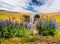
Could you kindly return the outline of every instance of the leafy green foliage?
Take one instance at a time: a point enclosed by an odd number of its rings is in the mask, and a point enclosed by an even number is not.
[[[17,22],[13,23],[15,22],[11,22],[11,20],[8,20],[4,21],[0,21],[0,32],[4,33],[3,34],[3,37],[7,38],[14,37],[27,37],[27,36],[29,33],[29,29],[23,26],[19,25],[19,23]]]
[[[29,30],[26,28],[22,26],[19,26],[19,28],[13,27],[10,25],[8,27],[4,27],[3,29],[4,37],[8,38],[9,37],[26,37],[28,33]]]
[[[1,32],[4,33],[0,36],[2,37],[3,36],[5,38],[17,37],[22,38],[26,38],[30,41],[34,41],[37,40],[38,33],[34,34],[32,32],[29,28],[26,27],[26,25],[22,26],[19,22],[15,21],[14,23],[14,20],[8,19],[10,20],[0,20],[0,32]],[[0,33],[0,34],[1,34],[2,33]]]
[[[39,34],[45,36],[49,35],[53,36],[54,34],[55,29],[57,28],[57,24],[55,20],[51,19],[50,20],[46,19],[42,19],[42,21],[41,19],[37,25],[37,28],[39,32]]]

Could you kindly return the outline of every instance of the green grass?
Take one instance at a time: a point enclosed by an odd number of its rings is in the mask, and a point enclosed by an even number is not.
[[[54,33],[56,34],[53,36],[60,39],[60,29],[57,29]]]

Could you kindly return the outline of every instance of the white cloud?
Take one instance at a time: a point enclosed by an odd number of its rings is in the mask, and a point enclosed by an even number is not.
[[[29,2],[31,2],[31,0],[0,0],[0,9],[9,10],[9,11],[17,11],[17,12],[31,12],[34,13],[33,11],[27,10],[26,9],[23,9],[24,7],[31,6],[29,5]],[[50,13],[50,12],[60,12],[60,0],[48,0],[46,1],[46,0],[44,0],[46,4],[42,5],[42,6],[34,6],[33,4],[31,7],[33,7],[34,8],[34,10],[37,10],[38,12],[35,12],[35,13]],[[3,5],[3,3],[6,3]],[[11,8],[9,9],[9,8]],[[39,0],[38,1],[39,1]],[[48,2],[47,1],[48,1]],[[23,7],[23,8],[22,7]],[[11,9],[11,10],[10,10]]]
[[[41,13],[45,13],[56,12],[60,12],[60,0],[52,0],[54,1],[51,0],[51,3],[48,4],[48,3],[40,7],[36,7],[35,9],[37,10]],[[38,8],[39,9],[37,9],[37,8]]]
[[[0,9],[3,9],[3,10],[8,10],[8,11],[17,11],[17,12],[31,12],[31,11],[29,11],[22,8],[22,7],[25,7],[29,4],[27,4],[27,0],[24,1],[24,0],[2,0],[0,1]],[[10,7],[8,8],[8,7]],[[12,6],[12,7],[11,7]],[[9,9],[10,8],[10,9]],[[33,12],[32,13],[33,13]]]

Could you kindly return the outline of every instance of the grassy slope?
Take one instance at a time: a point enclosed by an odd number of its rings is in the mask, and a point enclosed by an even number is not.
[[[24,15],[21,13],[13,12],[1,11],[0,12],[0,19],[1,19],[5,20],[10,18],[11,19],[15,19],[16,21],[20,21],[22,19],[20,18],[24,18],[22,16]]]
[[[24,13],[26,12],[21,13],[17,12],[12,12],[6,11],[2,10],[4,11],[0,11],[0,19],[1,19],[5,20],[11,18],[9,19],[13,19],[13,18],[18,21],[20,21],[20,20],[25,18],[22,16],[26,15],[29,16],[31,15],[32,16],[34,14],[30,13]]]
[[[39,14],[40,16],[45,17],[47,16],[49,18],[54,18],[60,25],[60,13],[48,13],[46,14]]]
[[[12,19],[15,18],[15,20],[19,21],[24,18],[21,16],[26,15],[30,16],[31,14],[31,16],[35,14],[29,13],[24,13],[12,12],[4,11],[0,11],[0,19],[5,19],[3,20],[10,18]],[[60,23],[60,13],[49,13],[45,14],[39,14],[42,18],[42,16],[45,17],[47,16],[48,18],[52,18],[56,19],[57,22]]]

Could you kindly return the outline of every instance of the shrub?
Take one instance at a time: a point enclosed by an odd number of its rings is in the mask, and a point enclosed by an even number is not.
[[[25,24],[22,25],[22,23],[18,23],[17,21],[13,22],[15,21],[10,19],[8,20],[1,20],[0,23],[0,35],[2,32],[2,36],[5,38],[16,37],[23,38],[27,38],[28,41],[35,41],[39,39],[38,34],[37,32],[36,34],[36,30],[31,31],[31,30],[28,29],[32,27],[28,26]]]
[[[55,20],[53,19],[44,19],[40,20],[37,24],[37,27],[39,34],[45,36],[49,35],[53,36],[54,34],[54,32],[58,25],[57,24]]]
[[[9,20],[11,19],[7,20],[1,20],[0,23],[0,32],[2,32],[4,37],[6,38],[13,37],[26,37],[28,35],[29,29],[25,28],[27,27],[21,26],[16,20],[14,23],[14,20]]]
[[[29,34],[29,29],[28,29],[25,27],[24,26],[20,26],[18,30],[17,36],[20,37],[27,37]]]

